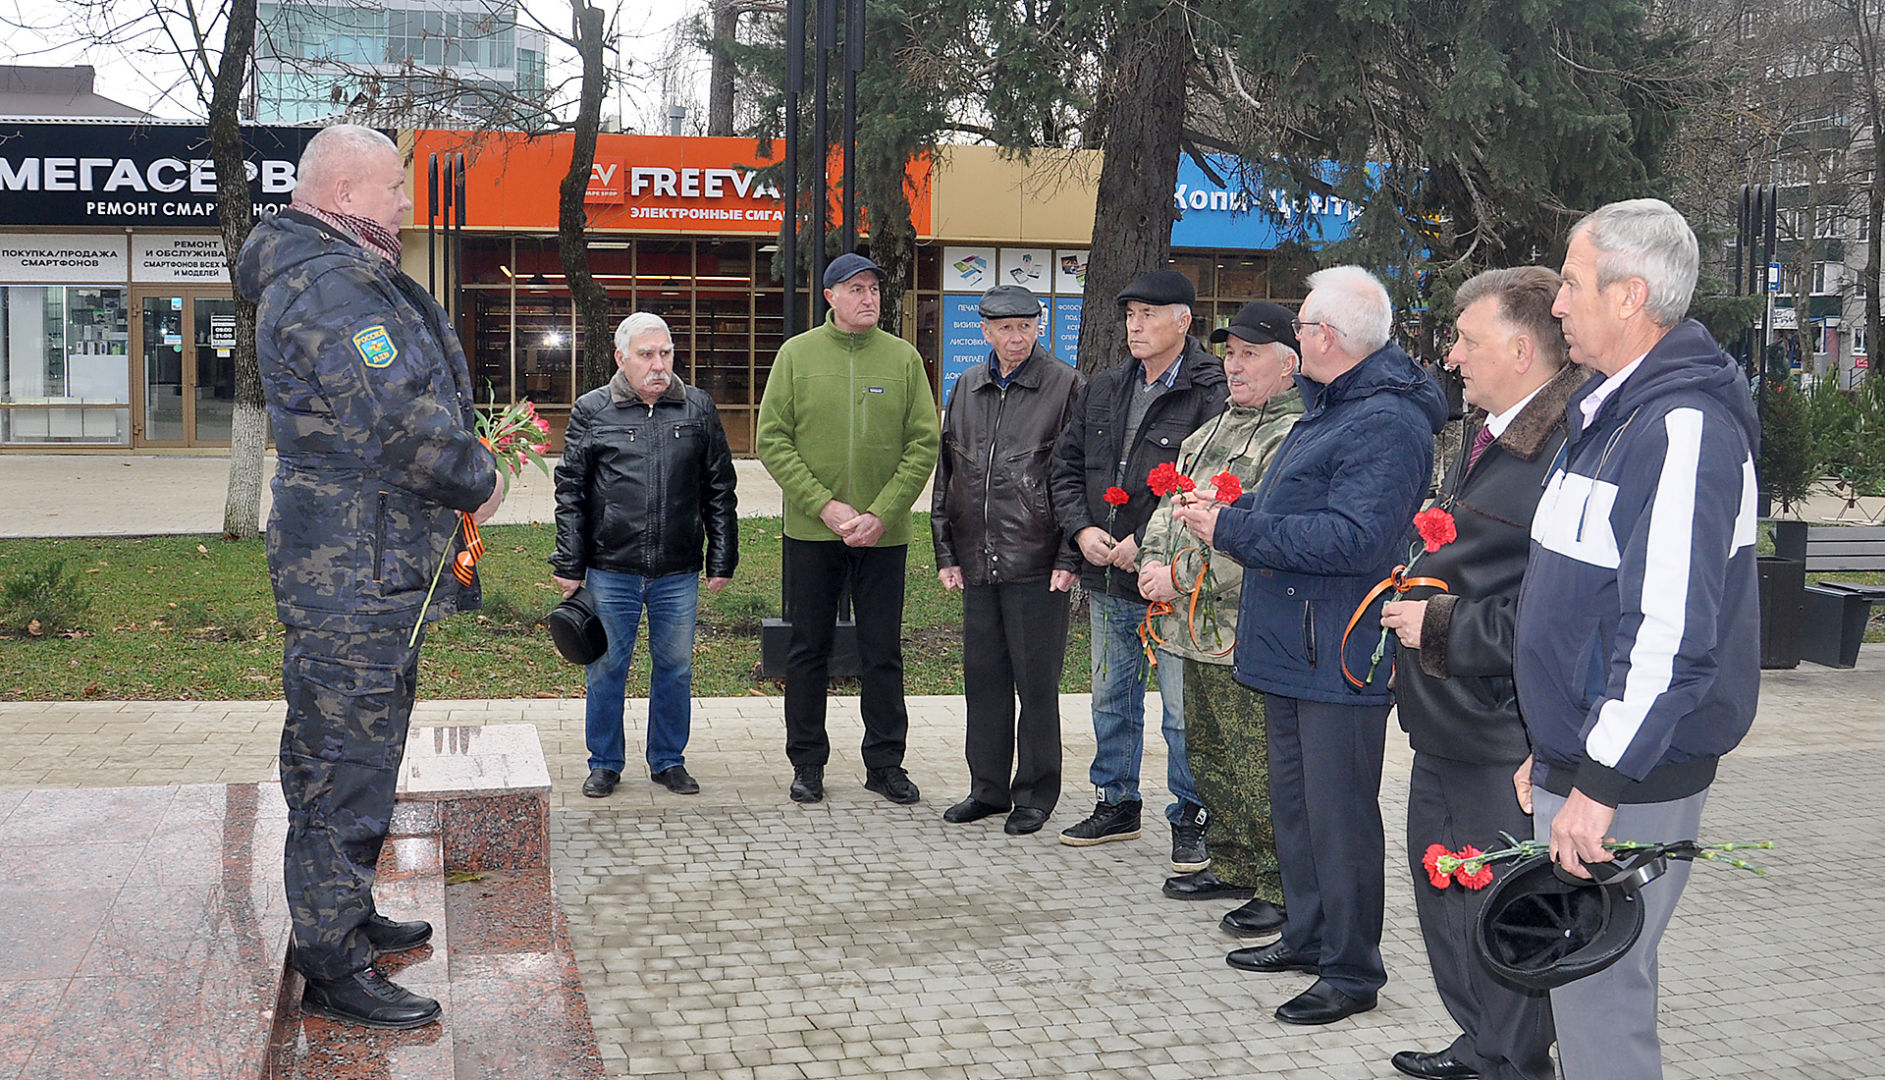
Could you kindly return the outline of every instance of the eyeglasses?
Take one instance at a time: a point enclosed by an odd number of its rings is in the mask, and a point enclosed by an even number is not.
[[[1299,319],[1292,319],[1291,324],[1293,331],[1300,337],[1304,328],[1312,326],[1320,327],[1327,331],[1333,332],[1339,336],[1345,336],[1344,331],[1339,327],[1323,321],[1306,321]]]

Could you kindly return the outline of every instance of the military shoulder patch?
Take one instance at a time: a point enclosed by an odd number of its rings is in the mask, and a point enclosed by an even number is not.
[[[389,366],[398,355],[398,351],[384,325],[374,325],[361,330],[353,336],[353,342],[365,365],[372,368],[383,368]]]

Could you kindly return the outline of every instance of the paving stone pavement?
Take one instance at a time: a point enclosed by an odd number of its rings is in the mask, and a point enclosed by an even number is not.
[[[805,808],[788,802],[778,698],[700,700],[688,764],[704,783],[701,796],[675,797],[632,772],[609,801],[585,800],[575,792],[585,771],[581,701],[422,701],[416,725],[531,721],[542,734],[553,775],[552,856],[610,1076],[751,1078],[884,1077],[1391,1077],[1394,1050],[1443,1047],[1453,1033],[1429,981],[1399,856],[1409,750],[1392,727],[1381,803],[1391,836],[1385,955],[1391,980],[1377,1010],[1323,1030],[1285,1028],[1268,1014],[1309,980],[1235,972],[1214,923],[1229,903],[1178,903],[1159,896],[1169,844],[1153,812],[1143,839],[1084,850],[1058,845],[1054,833],[1087,810],[1084,770],[1093,746],[1083,695],[1062,699],[1068,779],[1060,808],[1042,835],[1006,838],[997,820],[946,826],[938,814],[966,790],[959,697],[913,698],[909,765],[926,799],[900,808],[862,790],[856,699],[833,699],[828,802]],[[1697,870],[1665,942],[1662,1022],[1670,1080],[1731,1076],[1858,1078],[1885,1076],[1885,933],[1876,857],[1885,833],[1885,646],[1867,646],[1858,671],[1768,672],[1754,733],[1724,764],[1704,821],[1709,839],[1775,839],[1765,878],[1709,866]],[[169,784],[266,778],[275,749],[281,705],[271,702],[0,702],[0,788]],[[1164,802],[1162,746],[1151,737],[1144,771],[1149,809]]]

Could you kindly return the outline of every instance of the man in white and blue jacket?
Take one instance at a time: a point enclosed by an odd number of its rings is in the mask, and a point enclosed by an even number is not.
[[[1379,799],[1393,650],[1371,671],[1370,654],[1380,636],[1377,607],[1357,625],[1367,628],[1344,641],[1350,618],[1374,585],[1409,556],[1413,517],[1430,487],[1433,438],[1448,417],[1446,402],[1436,383],[1391,338],[1392,308],[1386,289],[1367,271],[1349,265],[1315,273],[1295,327],[1301,349],[1300,387],[1306,410],[1277,449],[1259,487],[1227,508],[1196,504],[1173,512],[1195,535],[1244,565],[1234,657],[1234,678],[1265,695],[1272,812],[1287,919],[1278,943],[1230,952],[1226,962],[1244,971],[1312,973],[1318,981],[1276,1010],[1277,1019],[1290,1024],[1324,1025],[1373,1008],[1386,978],[1380,951],[1384,906],[1384,836]],[[1344,679],[1343,659],[1359,686]]]
[[[1518,604],[1514,677],[1535,757],[1514,776],[1520,804],[1534,809],[1534,832],[1565,871],[1588,878],[1586,864],[1610,860],[1604,840],[1672,841],[1695,838],[1719,758],[1740,743],[1755,713],[1759,680],[1754,461],[1759,426],[1744,380],[1700,323],[1684,319],[1697,274],[1698,242],[1683,218],[1665,202],[1643,199],[1606,205],[1572,230],[1556,305],[1572,359],[1601,373],[1568,402],[1568,441],[1533,518],[1531,554]],[[1672,860],[1668,872],[1640,890],[1647,920],[1641,938],[1615,966],[1551,991],[1565,1080],[1648,1080],[1662,1075],[1657,1026],[1657,945],[1687,881],[1689,862]]]

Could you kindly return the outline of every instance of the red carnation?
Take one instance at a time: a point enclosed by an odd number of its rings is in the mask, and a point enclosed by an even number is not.
[[[1179,472],[1173,463],[1166,462],[1156,466],[1147,476],[1147,485],[1155,496],[1161,497],[1178,492],[1187,492],[1195,490],[1196,484],[1192,478]]]
[[[1452,876],[1440,870],[1438,865],[1440,858],[1452,854],[1443,844],[1435,843],[1429,846],[1422,860],[1423,866],[1429,874],[1431,883],[1435,888],[1446,889],[1452,882]]]
[[[1234,475],[1226,471],[1212,477],[1211,482],[1216,488],[1216,501],[1228,504],[1236,502],[1242,495],[1243,491],[1240,480]]]
[[[1130,495],[1122,488],[1115,486],[1106,489],[1103,496],[1105,503],[1116,507],[1126,505],[1130,500]]]
[[[1473,845],[1467,845],[1456,854],[1460,862],[1454,873],[1461,885],[1471,889],[1481,889],[1492,881],[1492,871],[1485,864],[1474,864],[1472,860],[1480,858],[1485,853]]]
[[[1419,513],[1414,517],[1414,524],[1425,546],[1425,552],[1432,553],[1458,538],[1456,524],[1452,516],[1445,510],[1438,507],[1433,507]]]

